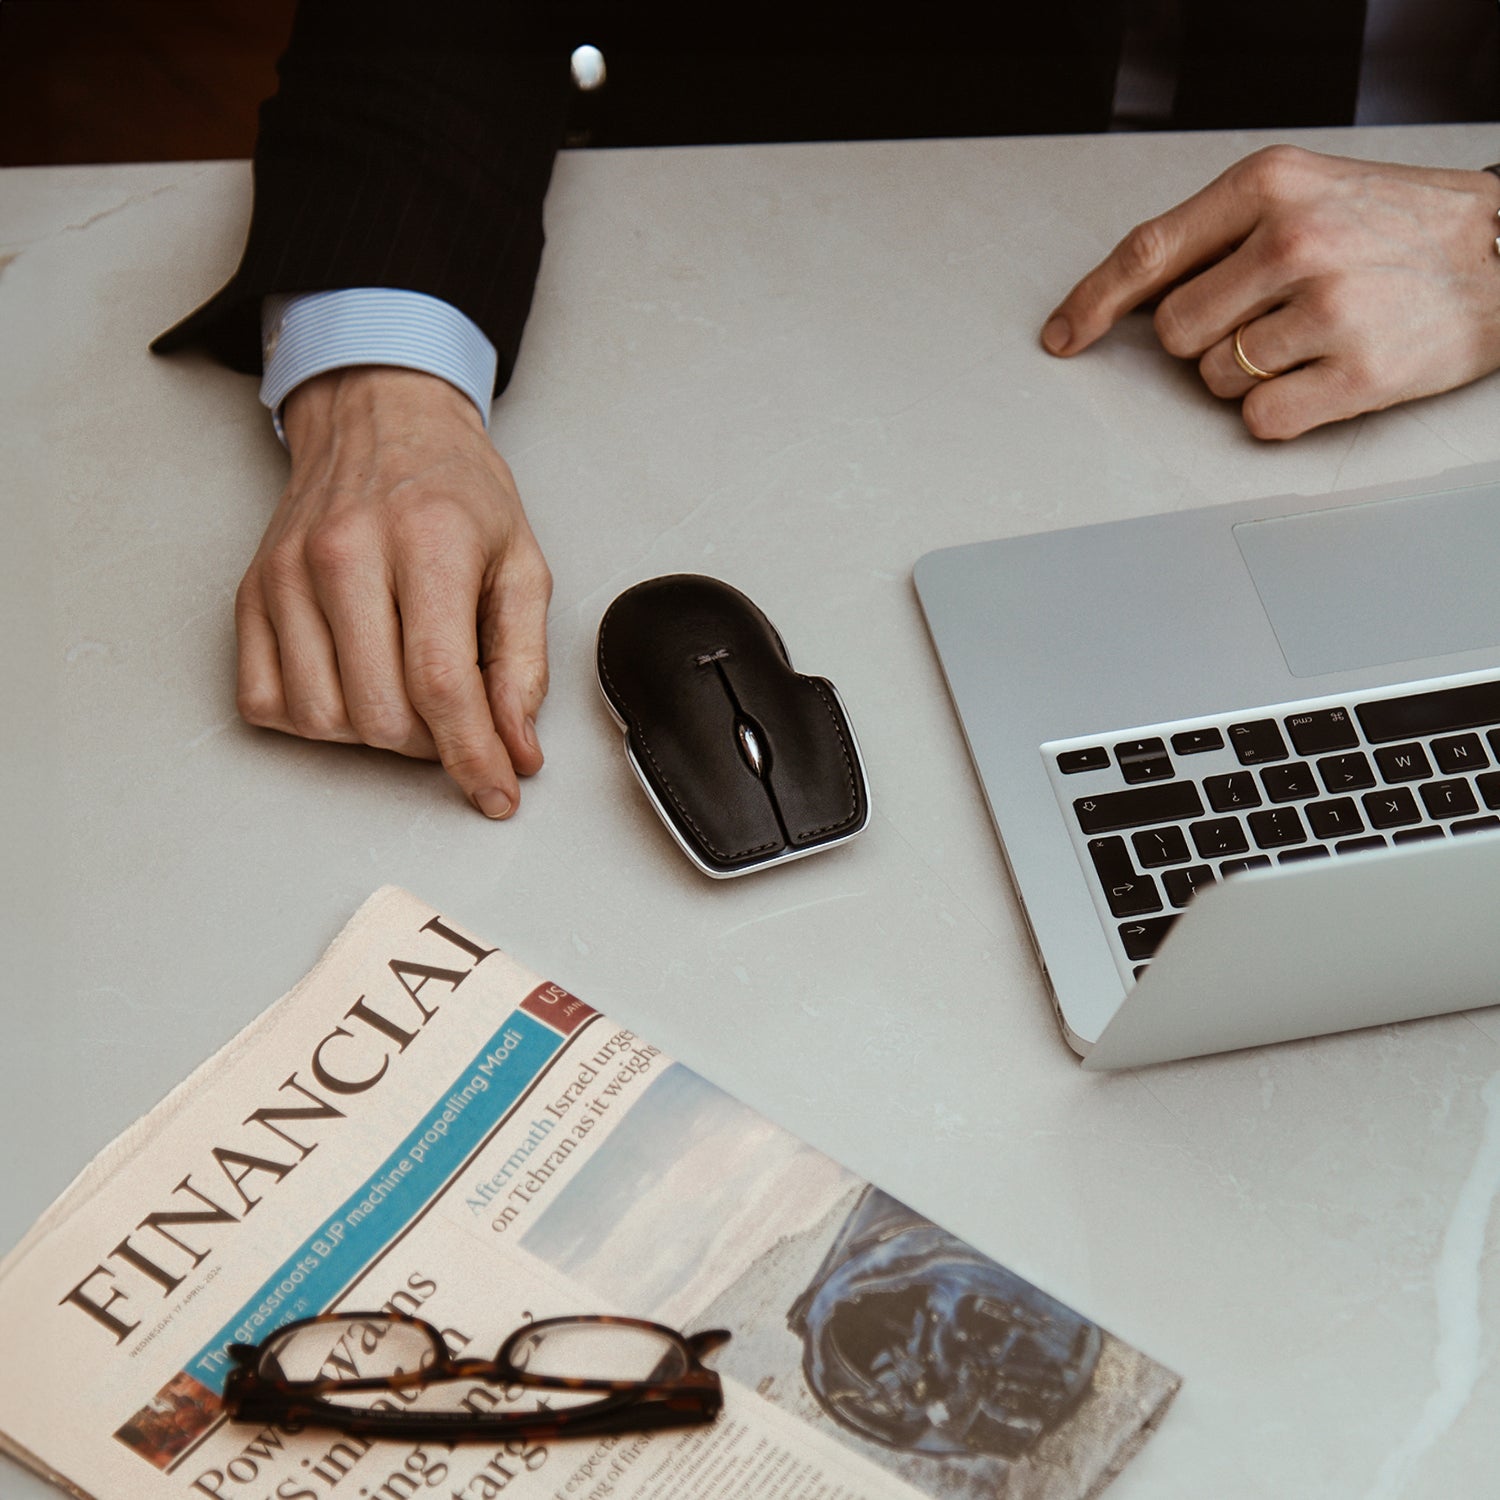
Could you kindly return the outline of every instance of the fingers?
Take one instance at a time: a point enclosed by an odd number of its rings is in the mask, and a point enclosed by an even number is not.
[[[1244,324],[1272,311],[1292,297],[1298,284],[1292,268],[1271,242],[1275,237],[1259,226],[1234,250],[1164,296],[1155,312],[1152,323],[1164,351],[1180,358],[1197,358]]]
[[[332,634],[336,656],[336,677],[328,689],[340,693],[353,740],[416,758],[437,759],[438,752],[428,727],[409,699],[405,678],[402,626],[396,598],[374,547],[344,556],[329,556],[326,540],[313,575],[320,605]]]
[[[490,714],[517,772],[532,776],[541,768],[543,756],[536,732],[536,717],[548,688],[546,618],[552,584],[551,575],[533,542],[531,553],[523,556],[498,588],[492,588],[482,603],[479,624],[480,655]]]
[[[404,676],[411,703],[429,730],[444,768],[470,800],[488,817],[508,817],[519,802],[518,776],[492,717],[484,680],[477,660],[476,625],[482,571],[476,560],[472,566],[417,567],[407,558],[397,575],[404,630]]]
[[[1321,356],[1325,351],[1320,342],[1318,326],[1301,305],[1289,304],[1258,317],[1250,318],[1215,341],[1202,355],[1198,369],[1209,391],[1223,399],[1240,399],[1264,379],[1245,369],[1235,357],[1234,342],[1238,332],[1241,352],[1248,363],[1271,376],[1280,376]]]
[[[1364,365],[1351,353],[1322,353],[1319,324],[1301,308],[1292,305],[1250,322],[1240,330],[1242,350],[1251,364],[1275,372],[1267,379],[1244,372],[1233,354],[1233,334],[1214,345],[1200,360],[1200,372],[1211,393],[1226,399],[1242,399],[1242,418],[1254,437],[1270,440],[1287,440],[1323,424],[1348,418],[1371,409],[1372,398]]]
[[[1268,440],[1287,440],[1321,425],[1353,417],[1372,408],[1350,366],[1333,356],[1300,367],[1275,379],[1260,383],[1243,397],[1242,414],[1247,430],[1255,437]]]
[[[311,739],[370,745],[421,758],[435,758],[436,752],[428,729],[409,704],[403,681],[399,617],[373,539],[365,543],[358,534],[361,528],[344,523],[270,540],[247,572],[236,599],[240,712],[248,722]]]
[[[520,802],[516,771],[491,715],[490,697],[477,662],[476,613],[482,570],[476,558],[467,567],[447,560],[419,568],[409,559],[401,564],[394,596],[383,572],[365,559],[345,567],[330,566],[326,546],[312,549],[322,562],[311,599],[301,587],[266,588],[265,570],[251,570],[239,600],[241,712],[251,722],[309,738],[364,743],[418,757],[439,759],[463,792],[487,817],[507,818]],[[513,720],[527,774],[541,765],[533,731],[522,728],[539,709],[541,692],[533,692]],[[545,692],[545,647],[543,635],[540,689]]]
[[[248,724],[291,732],[282,683],[282,672],[277,641],[252,568],[241,583],[234,602],[237,640],[237,710]]]
[[[281,590],[272,595],[269,605],[270,620],[276,633],[288,719],[300,735],[318,740],[349,741],[353,736],[341,690],[337,653],[330,628],[317,604],[300,591]]]
[[[248,723],[314,739],[350,742],[355,738],[344,705],[332,636],[319,610],[302,589],[269,586],[264,568],[257,561],[243,580],[236,598],[236,624],[238,636],[238,709]]]
[[[1050,353],[1061,356],[1072,355],[1090,346],[1127,313],[1162,292],[1201,265],[1222,256],[1251,233],[1258,214],[1258,189],[1241,163],[1166,213],[1135,226],[1103,261],[1074,287],[1045,324],[1041,340]]]

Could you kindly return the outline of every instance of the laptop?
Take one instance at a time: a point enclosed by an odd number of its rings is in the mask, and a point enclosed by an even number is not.
[[[948,548],[919,559],[915,586],[1067,1041],[1090,1069],[1124,1068],[1500,1003],[1500,465],[1413,484],[1316,497],[1292,495]]]

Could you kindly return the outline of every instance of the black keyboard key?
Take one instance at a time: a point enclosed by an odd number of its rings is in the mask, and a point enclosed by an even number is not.
[[[1198,730],[1181,732],[1173,735],[1171,741],[1172,748],[1178,755],[1189,755],[1221,749],[1224,743],[1222,732],[1215,728],[1207,728]]]
[[[1470,816],[1478,811],[1478,805],[1473,790],[1465,778],[1428,782],[1420,788],[1422,800],[1430,816],[1435,819]]]
[[[1400,830],[1392,834],[1392,842],[1397,845],[1442,839],[1446,836],[1442,827],[1431,825],[1424,825],[1419,827]]]
[[[1500,829],[1500,817],[1494,816],[1482,816],[1456,821],[1448,825],[1451,832],[1456,835],[1473,833],[1488,829]]]
[[[1491,752],[1496,760],[1500,762],[1500,729],[1496,729],[1488,732],[1486,737],[1490,746]]]
[[[1117,743],[1113,748],[1124,781],[1131,784],[1168,779],[1176,773],[1162,738],[1149,738],[1141,740]]]
[[[1128,958],[1133,961],[1149,959],[1155,954],[1175,918],[1171,915],[1148,918],[1120,925],[1119,932]]]
[[[1059,771],[1066,775],[1087,771],[1107,768],[1110,763],[1109,753],[1104,747],[1099,746],[1058,753],[1056,758]]]
[[[1367,741],[1381,743],[1423,735],[1442,734],[1500,724],[1500,681],[1473,684],[1357,705],[1356,712]]]
[[[1315,836],[1325,840],[1350,837],[1363,831],[1364,825],[1352,798],[1346,797],[1312,803],[1306,807],[1305,814]],[[1383,839],[1375,841],[1383,845]]]
[[[1425,779],[1433,774],[1431,765],[1422,746],[1416,742],[1393,746],[1389,746],[1376,751],[1376,760],[1383,778],[1387,783],[1398,783]]]
[[[1370,827],[1377,829],[1387,829],[1421,821],[1421,815],[1410,790],[1402,786],[1364,794],[1362,800]]]
[[[1118,837],[1090,839],[1088,847],[1093,864],[1111,911],[1117,918],[1162,910],[1162,904],[1154,878],[1137,872],[1131,861],[1123,839]]]
[[[1216,811],[1229,812],[1261,806],[1262,799],[1253,774],[1247,771],[1205,777],[1204,786],[1210,806]]]
[[[1475,785],[1487,808],[1500,809],[1500,770],[1484,773],[1475,778]]]
[[[1215,882],[1215,878],[1210,867],[1204,863],[1167,871],[1162,877],[1167,896],[1172,906],[1185,907],[1198,890]]]
[[[1289,735],[1298,754],[1308,756],[1351,748],[1360,743],[1347,709],[1336,707],[1309,711],[1289,716],[1284,721]]]
[[[1288,753],[1279,728],[1274,718],[1232,724],[1229,728],[1229,741],[1242,766],[1287,759]]]
[[[1286,864],[1330,857],[1330,851],[1326,846],[1313,844],[1287,850],[1278,856],[1278,863]]]
[[[1327,791],[1332,795],[1373,787],[1376,783],[1376,778],[1367,758],[1363,752],[1335,755],[1319,760],[1317,766]]]
[[[1360,837],[1352,838],[1340,841],[1334,845],[1335,853],[1343,854],[1387,847],[1385,839],[1378,835],[1368,835]]]
[[[1270,802],[1276,803],[1299,800],[1316,796],[1319,790],[1310,764],[1304,761],[1296,761],[1288,764],[1268,767],[1261,772],[1261,779]]]
[[[1173,781],[1075,800],[1073,805],[1082,831],[1087,834],[1108,832],[1150,824],[1176,821],[1200,815],[1204,810],[1196,786],[1191,782]]]
[[[1191,857],[1186,840],[1181,830],[1173,825],[1165,828],[1137,832],[1132,835],[1132,842],[1139,862],[1144,869],[1187,862]]]
[[[1454,775],[1484,768],[1489,762],[1478,734],[1466,734],[1434,740],[1431,749],[1439,770],[1446,775]]]
[[[1251,813],[1247,819],[1258,846],[1263,849],[1306,842],[1307,834],[1296,807],[1284,806]]]
[[[1265,855],[1255,855],[1240,859],[1226,860],[1220,864],[1220,875],[1226,878],[1253,869],[1270,867],[1272,861]]]
[[[1200,856],[1205,859],[1236,855],[1247,852],[1249,847],[1243,828],[1238,819],[1233,817],[1223,817],[1190,824],[1188,831]]]

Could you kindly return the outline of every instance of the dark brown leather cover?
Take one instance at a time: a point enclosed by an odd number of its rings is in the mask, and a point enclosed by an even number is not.
[[[600,683],[608,703],[625,725],[632,757],[676,831],[714,871],[732,873],[847,837],[864,825],[869,803],[853,734],[830,682],[796,673],[771,622],[743,593],[718,580],[697,575],[671,575],[638,584],[615,599],[600,624],[597,652]],[[764,775],[756,775],[741,748],[739,725],[747,726],[765,755]]]

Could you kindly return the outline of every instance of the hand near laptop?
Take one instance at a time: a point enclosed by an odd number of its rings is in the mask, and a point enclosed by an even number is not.
[[[290,480],[236,596],[239,712],[248,722],[309,738],[367,744],[441,762],[467,797],[489,817],[507,817],[520,801],[517,776],[534,774],[543,762],[533,723],[547,689],[545,620],[552,582],[507,466],[491,445],[473,401],[437,376],[387,366],[329,370],[297,387],[284,406],[284,425],[292,460]]]
[[[1091,346],[1131,310],[1160,295],[1153,320],[1167,352],[1196,360],[1208,390],[1225,399],[1241,399],[1245,426],[1258,438],[1286,439],[1330,422],[1460,386],[1500,367],[1499,179],[1487,171],[1387,165],[1278,146],[1252,153],[1177,207],[1135,227],[1105,260],[1078,283],[1047,322],[1041,340],[1053,355],[1073,355]]]

